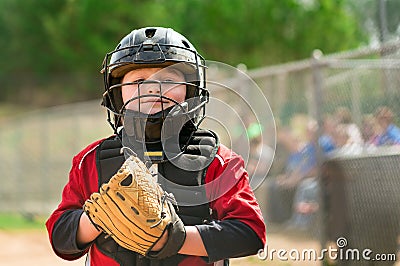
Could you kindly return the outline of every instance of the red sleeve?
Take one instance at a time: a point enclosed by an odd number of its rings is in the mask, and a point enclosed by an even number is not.
[[[245,169],[243,159],[238,155],[221,144],[216,157],[210,166],[207,172],[205,181],[206,185],[206,189],[208,196],[211,201],[210,206],[216,214],[218,220],[237,220],[244,223],[248,226],[255,232],[265,246],[266,240],[266,228],[261,211],[249,183],[248,173]]]
[[[89,198],[92,193],[98,190],[98,177],[95,160],[95,150],[101,141],[101,140],[88,146],[73,158],[72,163],[72,167],[69,174],[69,180],[62,192],[62,199],[55,211],[51,214],[46,223],[49,239],[54,252],[60,257],[67,260],[77,259],[77,254],[63,254],[59,253],[53,243],[54,237],[61,237],[53,235],[55,226],[61,221],[60,217],[67,213],[72,211],[81,210],[85,200]],[[67,228],[73,232],[76,232],[78,225],[67,221],[62,221],[69,225],[73,224],[75,228]],[[71,236],[61,236],[67,239],[75,240],[76,235]],[[77,217],[74,218],[76,221]]]

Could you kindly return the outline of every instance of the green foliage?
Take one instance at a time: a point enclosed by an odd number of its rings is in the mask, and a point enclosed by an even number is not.
[[[66,95],[75,95],[76,99],[99,97],[99,72],[104,55],[113,49],[121,38],[134,28],[146,26],[162,26],[171,27],[182,33],[190,39],[206,59],[224,62],[233,65],[244,63],[250,68],[281,63],[310,57],[312,50],[318,48],[327,53],[336,52],[357,47],[366,40],[352,9],[349,9],[348,0],[316,0],[312,1],[298,0],[254,0],[250,1],[238,0],[146,0],[118,0],[114,1],[100,0],[41,0],[39,5],[37,0],[1,0],[0,5],[0,33],[1,69],[0,78],[3,82],[3,93],[0,100],[11,99],[14,94],[23,95],[28,99],[34,97],[41,97],[51,91],[68,91]],[[58,77],[61,73],[66,76],[67,84],[52,77]],[[88,81],[77,85],[74,82],[86,75]]]
[[[381,35],[385,34],[386,40],[394,39],[398,38],[400,22],[400,16],[398,15],[400,8],[400,1],[396,0],[353,0],[348,2],[349,7],[358,19],[357,19],[360,28],[369,34],[370,39],[375,40],[384,37]],[[382,20],[386,21],[386,29],[383,29],[384,26],[380,25]],[[384,3],[384,7],[380,7],[380,3]]]

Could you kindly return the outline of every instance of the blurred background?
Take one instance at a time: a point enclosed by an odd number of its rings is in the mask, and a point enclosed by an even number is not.
[[[37,221],[43,229],[43,221],[58,204],[63,186],[67,183],[72,156],[92,141],[113,133],[107,124],[105,110],[99,106],[103,91],[101,67],[105,54],[113,50],[120,39],[133,29],[148,26],[163,26],[173,28],[187,37],[207,60],[219,61],[238,68],[255,82],[268,101],[277,126],[276,143],[267,142],[271,121],[257,121],[256,128],[251,114],[244,110],[245,131],[232,135],[231,146],[239,154],[244,148],[239,143],[247,143],[251,150],[247,164],[252,178],[267,179],[255,190],[269,228],[271,247],[309,247],[320,248],[344,235],[353,247],[368,247],[377,252],[396,254],[398,245],[400,192],[399,167],[399,140],[396,135],[400,112],[399,67],[400,0],[215,0],[140,0],[39,0],[0,0],[0,168],[2,184],[0,188],[0,231],[18,226],[21,216],[24,229]],[[211,91],[211,95],[228,103],[234,101],[226,94]],[[272,147],[276,155],[268,173],[271,158],[266,155]],[[256,265],[260,260],[254,259],[245,262]],[[304,265],[321,264],[307,261]],[[256,171],[266,164],[268,169]]]

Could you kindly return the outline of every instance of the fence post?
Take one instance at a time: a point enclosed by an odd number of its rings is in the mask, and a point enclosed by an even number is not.
[[[323,97],[323,75],[322,68],[325,66],[322,60],[323,54],[320,50],[314,50],[312,54],[311,61],[311,68],[313,80],[313,91],[314,97],[312,97],[314,104],[315,117],[318,126],[316,134],[314,140],[316,148],[316,158],[318,178],[318,182],[320,189],[319,202],[319,206],[318,224],[320,231],[319,236],[321,247],[324,248],[326,244],[325,225],[326,215],[324,197],[324,188],[321,184],[321,168],[323,161],[323,153],[321,148],[319,144],[319,139],[323,133],[323,119],[322,115]],[[321,261],[321,266],[323,263]]]

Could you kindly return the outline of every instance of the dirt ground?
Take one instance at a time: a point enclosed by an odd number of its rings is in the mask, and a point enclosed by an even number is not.
[[[28,231],[0,231],[0,251],[1,265],[14,266],[30,265],[31,266],[43,266],[68,265],[72,266],[77,265],[84,266],[84,259],[72,262],[64,261],[55,256],[51,249],[48,239],[46,231],[42,230],[30,230]]]
[[[1,265],[14,266],[30,265],[31,266],[52,266],[56,265],[65,266],[83,266],[85,260],[84,258],[71,262],[59,259],[52,251],[48,240],[46,231],[40,230],[35,230],[33,231],[0,231],[0,251]],[[318,244],[317,241],[293,239],[275,234],[269,234],[269,246],[277,250],[281,248],[289,249],[298,248],[318,248]],[[279,265],[318,265],[318,263],[307,261],[309,262],[288,262],[265,260],[261,260],[256,256],[245,258],[231,260],[231,265],[238,266],[243,266],[266,265],[272,266]]]

